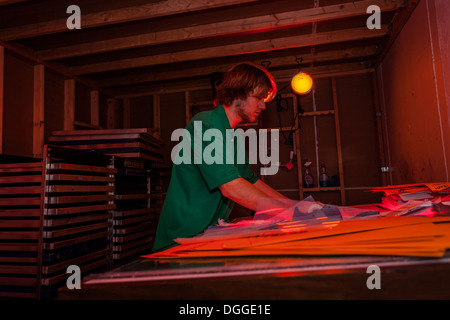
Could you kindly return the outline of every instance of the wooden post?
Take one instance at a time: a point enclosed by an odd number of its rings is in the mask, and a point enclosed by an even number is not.
[[[74,130],[75,103],[75,80],[71,79],[67,79],[64,83],[64,130]]]
[[[372,81],[374,101],[375,107],[377,127],[378,139],[378,145],[380,161],[380,167],[386,167],[384,144],[382,125],[382,121],[381,117],[382,115],[379,97],[379,93],[376,73],[374,72],[372,75]],[[382,170],[382,184],[383,186],[387,185],[387,173]]]
[[[131,123],[130,116],[130,98],[124,98],[123,101],[123,128],[130,128]]]
[[[107,104],[108,102],[107,113],[107,127],[108,129],[112,129],[115,128],[115,113],[116,99],[108,99]]]
[[[92,125],[99,126],[99,91],[97,90],[91,90],[90,93],[90,110],[91,118],[90,122]]]
[[[44,143],[44,106],[45,72],[45,65],[34,65],[34,79],[33,102],[33,157],[38,158],[42,158],[42,150]]]
[[[186,122],[186,126],[189,123],[190,119],[190,105],[189,107],[190,102],[189,91],[185,91],[185,108]]]
[[[346,204],[345,193],[345,189],[343,169],[342,152],[341,145],[340,126],[339,122],[338,103],[337,97],[336,78],[332,77],[333,104],[334,110],[335,127],[336,133],[336,138],[338,159],[340,182],[341,204],[344,205]]]
[[[158,133],[160,133],[160,96],[156,94],[154,94],[153,97],[153,126],[154,130]]]
[[[3,100],[4,80],[4,47],[0,45],[0,154],[4,153],[3,152]]]
[[[297,165],[298,174],[299,192],[299,200],[302,200],[304,196],[303,191],[303,176],[301,159],[300,140],[300,136],[298,110],[298,100],[297,96],[293,95],[293,108],[295,119],[295,141]]]

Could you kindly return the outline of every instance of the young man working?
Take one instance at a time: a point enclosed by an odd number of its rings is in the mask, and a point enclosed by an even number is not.
[[[227,219],[235,202],[253,211],[258,210],[258,206],[263,200],[266,208],[280,208],[290,206],[284,201],[288,199],[263,182],[251,171],[248,159],[242,164],[237,162],[235,157],[232,164],[224,160],[219,163],[208,164],[195,162],[174,164],[169,187],[158,224],[153,250],[159,250],[167,248],[176,244],[174,239],[193,236],[201,232],[210,226],[217,224],[219,219]],[[224,74],[222,81],[216,86],[215,109],[210,111],[201,112],[194,116],[185,129],[194,137],[195,131],[195,123],[201,123],[202,132],[212,128],[219,130],[225,138],[227,130],[235,129],[240,122],[249,123],[253,122],[265,108],[265,102],[276,95],[276,85],[271,75],[264,69],[248,63],[243,63],[232,68]]]

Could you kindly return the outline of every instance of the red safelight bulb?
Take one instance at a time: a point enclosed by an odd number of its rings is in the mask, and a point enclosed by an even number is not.
[[[292,78],[291,82],[291,86],[294,92],[301,95],[304,95],[310,92],[313,86],[313,81],[312,77],[308,74],[304,72],[300,72]]]

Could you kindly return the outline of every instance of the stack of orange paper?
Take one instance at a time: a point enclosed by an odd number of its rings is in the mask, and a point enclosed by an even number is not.
[[[277,210],[267,211],[262,210],[256,213],[253,221],[242,221],[235,224],[220,223],[191,238],[175,239],[179,245],[164,251],[144,256],[148,258],[216,257],[221,256],[266,256],[297,255],[384,255],[430,257],[442,257],[450,245],[450,183],[436,183],[432,184],[415,184],[377,188],[372,191],[385,191],[383,203],[379,205],[353,207],[345,207],[321,204],[310,197],[295,203],[288,209],[283,209],[280,214]]]
[[[317,255],[383,255],[433,257],[442,257],[448,247],[450,249],[450,217],[407,217],[385,216],[370,219],[358,220],[346,220],[335,222],[333,226],[309,229],[302,229],[287,232],[281,228],[276,232],[262,233],[240,237],[238,233],[221,237],[199,237],[176,239],[180,245],[161,252],[143,256],[149,258],[215,257],[220,256],[244,256]]]

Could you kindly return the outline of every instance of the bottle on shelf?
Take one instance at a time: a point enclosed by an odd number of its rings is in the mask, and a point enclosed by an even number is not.
[[[324,164],[323,160],[321,163],[319,179],[319,183],[320,187],[329,187],[330,185],[330,181],[329,177],[326,172],[325,162]]]
[[[311,170],[310,167],[312,163],[311,162],[307,162],[303,165],[305,166],[304,179],[304,188],[313,188],[314,186],[314,180],[311,174]]]

